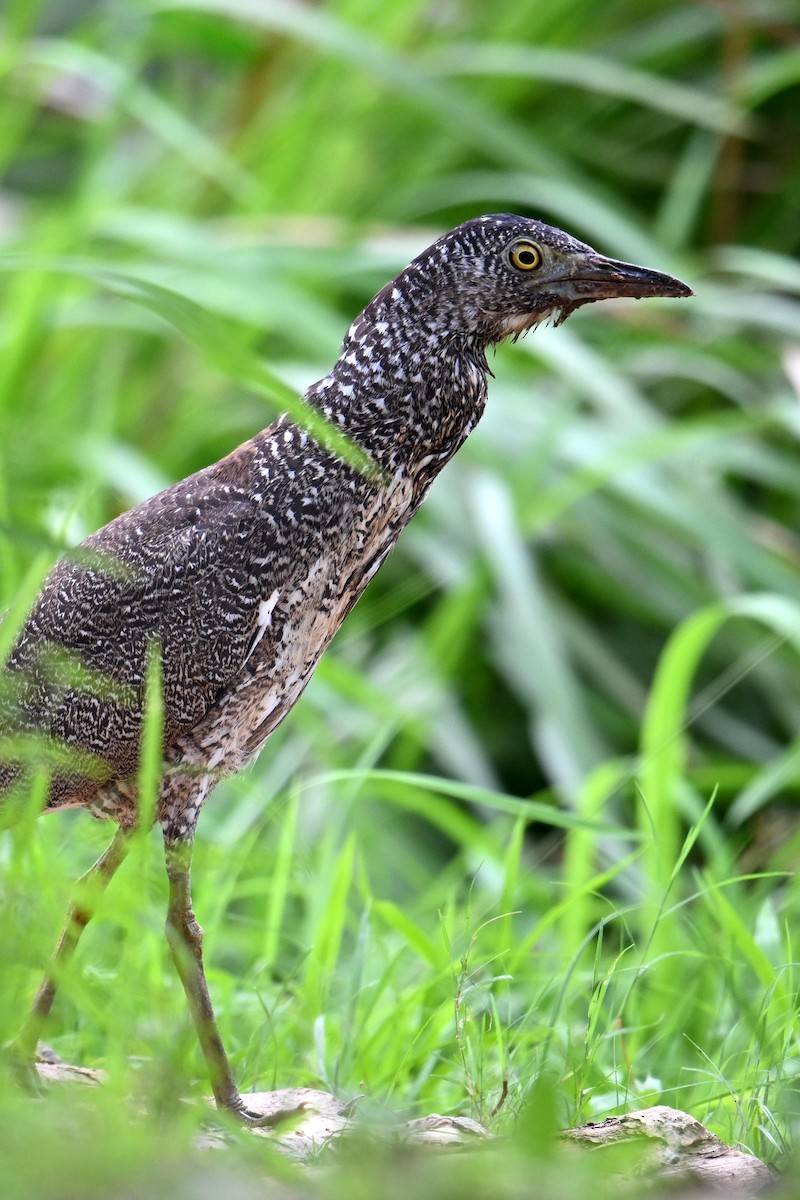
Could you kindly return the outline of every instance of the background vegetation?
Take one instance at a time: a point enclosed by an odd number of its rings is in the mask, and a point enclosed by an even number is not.
[[[376,1111],[466,1113],[541,1147],[552,1129],[659,1101],[689,1110],[723,1136],[785,1166],[799,1117],[797,1008],[800,562],[800,269],[792,258],[800,238],[800,39],[793,0],[480,2],[476,0],[133,0],[6,0],[0,47],[0,605],[25,606],[58,551],[149,494],[225,453],[281,411],[276,379],[299,391],[330,368],[346,325],[374,291],[442,230],[475,213],[513,210],[549,219],[611,254],[675,272],[697,288],[693,302],[601,305],[498,353],[488,413],[336,640],[302,701],[253,769],[218,789],[200,823],[195,893],[221,1025],[243,1088],[320,1085]],[[103,1101],[55,1097],[43,1109],[0,1085],[0,1137],[10,1194],[117,1194],[214,1187],[186,1148],[204,1110],[174,1101],[206,1086],[162,937],[165,883],[155,835],[116,879],[61,991],[48,1037],[65,1060],[108,1067]],[[0,1041],[13,1036],[66,906],[71,881],[99,852],[110,832],[80,813],[18,827],[1,840]],[[129,1097],[147,1095],[159,1125],[135,1119]],[[248,1166],[224,1184],[249,1196]]]

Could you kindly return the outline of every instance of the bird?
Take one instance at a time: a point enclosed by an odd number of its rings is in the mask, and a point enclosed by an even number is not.
[[[221,459],[113,519],[54,565],[16,635],[0,676],[0,808],[11,812],[38,788],[44,812],[79,806],[118,825],[109,847],[80,882],[103,889],[123,862],[133,834],[143,823],[161,825],[169,890],[165,933],[187,999],[217,1107],[251,1126],[264,1121],[244,1104],[220,1036],[203,966],[202,931],[192,910],[191,852],[200,811],[215,785],[250,762],[296,703],[332,637],[387,557],[436,478],[477,425],[487,400],[488,349],[548,321],[556,327],[583,304],[618,297],[688,297],[692,289],[671,275],[606,257],[578,239],[535,218],[503,213],[474,217],[441,236],[375,295],[349,327],[333,370],[306,390],[300,409],[284,415]],[[77,889],[63,932],[14,1049],[19,1061],[31,1064],[56,992],[56,983],[92,914]],[[162,716],[157,794],[147,810],[137,784],[152,679],[159,681]]]

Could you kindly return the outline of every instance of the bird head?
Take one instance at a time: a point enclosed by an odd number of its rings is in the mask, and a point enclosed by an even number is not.
[[[595,301],[620,297],[684,297],[692,295],[691,288],[670,275],[607,257],[560,230],[539,221],[508,214],[497,214],[471,219],[440,238],[408,266],[382,294],[409,311],[414,309],[429,328],[439,326],[443,332],[465,334],[487,345],[520,334],[548,319],[558,326],[578,307]]]

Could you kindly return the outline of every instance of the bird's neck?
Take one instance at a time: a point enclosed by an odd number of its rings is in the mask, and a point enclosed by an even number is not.
[[[482,343],[453,335],[451,327],[431,314],[391,312],[377,304],[378,297],[352,324],[343,344],[341,355],[330,374],[309,389],[306,398],[338,428],[361,446],[382,469],[394,475],[399,471],[430,482],[461,445],[482,415],[486,397],[487,364]]]

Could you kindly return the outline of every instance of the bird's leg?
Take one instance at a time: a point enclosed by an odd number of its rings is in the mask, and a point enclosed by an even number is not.
[[[169,905],[166,926],[166,934],[175,965],[182,982],[207,1068],[217,1107],[229,1112],[248,1125],[267,1124],[271,1122],[247,1110],[236,1085],[218,1029],[204,971],[202,952],[202,931],[192,909],[190,875],[193,831],[174,840],[165,827],[165,853],[169,887]]]
[[[53,1003],[61,974],[69,961],[84,930],[93,916],[93,906],[126,856],[129,846],[131,829],[121,824],[108,848],[85,874],[77,880],[64,927],[59,938],[48,969],[21,1030],[11,1048],[12,1054],[24,1079],[30,1082],[32,1067],[40,1035]]]

